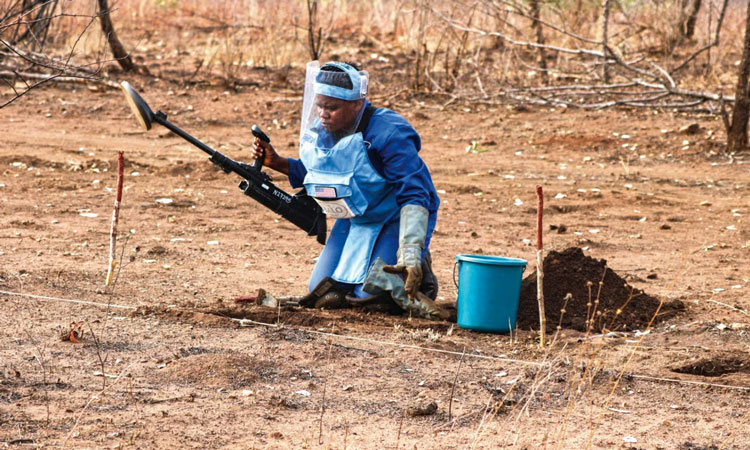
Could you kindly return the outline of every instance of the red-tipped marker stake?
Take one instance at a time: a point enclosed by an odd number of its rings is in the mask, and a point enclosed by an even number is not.
[[[110,235],[110,247],[108,269],[105,286],[109,286],[111,284],[116,264],[115,256],[116,250],[116,236],[120,205],[122,197],[124,163],[123,152],[119,151],[118,154],[117,184],[116,197],[114,204]]]
[[[540,347],[545,347],[546,325],[546,320],[544,304],[543,285],[543,242],[542,238],[543,216],[543,206],[544,202],[542,185],[536,185],[536,191],[538,199],[537,224],[537,297],[539,310],[540,324]]]

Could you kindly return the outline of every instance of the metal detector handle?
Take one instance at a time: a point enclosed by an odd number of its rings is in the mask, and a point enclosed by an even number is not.
[[[266,143],[270,143],[270,139],[257,125],[253,124],[251,127],[251,131],[254,136],[258,138],[262,141]],[[263,151],[262,155],[254,161],[251,167],[256,170],[259,171],[263,168],[263,160],[265,156],[265,151]]]

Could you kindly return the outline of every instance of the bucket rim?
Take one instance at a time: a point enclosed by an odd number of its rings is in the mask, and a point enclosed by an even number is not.
[[[528,261],[518,258],[504,257],[487,255],[467,254],[460,254],[456,256],[456,262],[467,262],[492,265],[509,266],[527,266]]]

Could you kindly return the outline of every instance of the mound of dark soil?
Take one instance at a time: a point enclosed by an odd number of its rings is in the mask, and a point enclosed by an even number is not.
[[[598,260],[584,255],[581,248],[571,247],[561,252],[551,251],[543,260],[545,313],[547,320],[547,330],[554,330],[559,323],[563,328],[570,328],[585,332],[591,317],[591,331],[610,330],[627,330],[644,329],[656,312],[660,302],[657,298],[631,286],[615,272],[608,268],[604,259]],[[533,272],[522,281],[519,308],[517,319],[517,327],[523,329],[537,329],[539,325],[536,272]],[[656,321],[670,317],[684,309],[683,303],[676,300],[663,303]],[[566,305],[567,294],[572,294]],[[621,314],[616,313],[618,309],[622,310]]]

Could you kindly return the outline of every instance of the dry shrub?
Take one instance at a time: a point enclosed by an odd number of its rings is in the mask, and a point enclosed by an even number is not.
[[[393,82],[402,87],[454,96],[482,94],[486,99],[510,85],[524,88],[542,83],[536,49],[511,44],[501,37],[466,31],[460,27],[499,33],[518,41],[535,42],[527,2],[499,0],[378,0],[364,3],[341,0],[318,0],[318,23],[332,34],[321,58],[351,60],[367,66],[387,65]],[[195,0],[121,0],[112,3],[114,25],[125,45],[141,61],[173,73],[176,77],[219,78],[231,82],[251,78],[249,71],[261,67],[286,73],[290,68],[302,68],[307,61],[307,10],[304,0],[225,0],[210,2]],[[609,31],[610,46],[625,59],[632,61],[647,57],[666,68],[712,40],[721,0],[703,1],[693,41],[685,42],[679,38],[679,25],[684,17],[683,7],[686,0],[633,0],[613,2]],[[695,60],[680,76],[694,86],[711,90],[731,85],[739,42],[731,37],[745,30],[741,4],[731,1],[725,20],[721,46]],[[601,0],[558,0],[542,2],[541,20],[594,41],[601,39]],[[80,58],[107,58],[106,44],[97,26],[93,26],[78,40],[88,18],[58,17],[50,33],[50,44],[69,49],[75,41]],[[548,50],[547,61],[552,83],[589,83],[598,72],[597,60]],[[596,42],[583,42],[550,26],[544,26],[545,42],[551,46],[598,49]],[[94,5],[84,2],[61,2],[58,11],[67,14],[94,14]],[[713,72],[703,65],[715,66]]]
[[[685,42],[683,36],[683,28],[691,2],[684,0],[646,0],[637,2],[625,3],[622,10],[623,16],[629,20],[625,24],[638,31],[632,35],[639,40],[639,48],[652,53],[658,52],[669,56],[677,47]],[[709,7],[705,4],[704,9]]]

